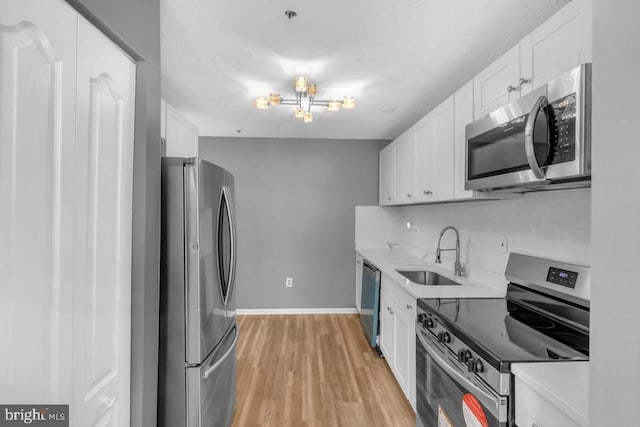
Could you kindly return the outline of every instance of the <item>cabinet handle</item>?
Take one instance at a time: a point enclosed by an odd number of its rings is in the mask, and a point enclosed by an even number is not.
[[[391,197],[387,197],[388,200],[391,200]]]
[[[406,307],[409,311],[410,310],[413,308],[411,305],[407,304]]]
[[[407,198],[411,198],[411,194],[407,194]]]
[[[518,90],[518,87],[515,87],[511,85],[510,84],[507,88],[507,92],[510,93]]]
[[[432,191],[430,190],[427,190],[423,191],[423,194],[426,195],[431,195],[432,193]]]
[[[529,83],[530,79],[527,79],[523,77],[522,76],[519,80],[519,85],[521,86],[525,84]]]

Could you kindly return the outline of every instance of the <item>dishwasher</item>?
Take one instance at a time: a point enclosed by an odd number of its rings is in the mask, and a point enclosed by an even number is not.
[[[378,344],[379,316],[380,294],[380,286],[381,272],[373,265],[364,259],[363,266],[360,320],[365,334],[371,346],[375,348],[381,356]]]

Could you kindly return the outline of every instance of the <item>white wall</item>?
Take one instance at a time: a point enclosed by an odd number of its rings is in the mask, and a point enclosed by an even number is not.
[[[459,229],[461,244],[461,261],[465,266],[469,277],[490,283],[503,283],[508,254],[499,252],[498,242],[500,237],[507,237],[507,251],[535,255],[588,266],[591,262],[590,251],[590,188],[531,193],[517,199],[379,208],[384,214],[363,210],[357,218],[368,215],[367,222],[377,219],[378,223],[380,247],[386,247],[385,240],[389,240],[387,229],[389,217],[393,224],[392,240],[398,241],[410,248],[429,251],[427,259],[434,260],[439,234],[445,226],[451,225]],[[450,231],[443,237],[442,248],[449,248],[455,245],[455,234]],[[455,252],[444,252],[442,256],[446,268],[452,268]],[[410,232],[405,226],[409,220],[418,232]],[[376,228],[368,224],[367,229]]]
[[[592,254],[593,258],[592,273],[590,379],[590,425],[594,427],[605,426],[639,426],[640,371],[637,366],[640,361],[640,284],[638,279],[640,270],[640,168],[638,164],[640,157],[640,88],[638,81],[640,74],[640,25],[640,3],[636,0],[594,0],[593,95],[593,153]]]

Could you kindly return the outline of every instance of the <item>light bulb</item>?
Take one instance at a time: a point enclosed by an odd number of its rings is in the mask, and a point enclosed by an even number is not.
[[[307,80],[302,76],[298,76],[295,80],[295,88],[297,92],[299,92],[303,93],[307,91]]]
[[[304,117],[304,112],[302,108],[301,107],[297,107],[295,111],[295,118],[297,118],[299,119]]]
[[[343,104],[343,108],[350,109],[354,108],[355,106],[355,98],[350,96],[345,96],[342,103]]]
[[[269,104],[272,105],[280,105],[281,101],[281,98],[279,94],[270,94],[269,100]]]
[[[268,101],[266,97],[262,96],[259,96],[261,97],[256,98],[256,107],[259,109],[267,109],[268,105]]]
[[[336,112],[339,111],[340,107],[340,102],[338,101],[329,101],[328,106],[328,110],[332,112]]]
[[[313,118],[312,113],[310,112],[308,112],[304,114],[304,121],[305,123],[309,123],[312,122]]]

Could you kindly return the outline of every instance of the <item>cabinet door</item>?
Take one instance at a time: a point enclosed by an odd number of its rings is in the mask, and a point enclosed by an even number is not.
[[[71,396],[71,343],[69,331],[72,327],[73,248],[75,164],[75,127],[76,37],[77,13],[63,1],[13,0],[0,0],[0,326],[0,401],[6,404],[47,403],[69,403]]]
[[[461,88],[455,93],[454,110],[454,166],[455,170],[454,185],[454,198],[459,199],[470,198],[473,194],[473,190],[464,190],[466,175],[466,133],[465,129],[467,124],[473,121],[473,82],[469,82]]]
[[[433,194],[433,190],[432,186],[433,180],[432,175],[433,171],[431,164],[433,157],[431,152],[434,134],[433,129],[433,122],[431,114],[428,114],[414,126],[415,144],[414,175],[414,201],[419,202],[426,202],[432,200]]]
[[[409,343],[413,338],[410,334],[410,320],[405,309],[399,304],[392,304],[392,309],[394,321],[394,335],[395,339],[394,362],[394,369],[399,385],[408,397],[409,371],[411,360],[409,352]]]
[[[388,294],[388,286],[394,286],[383,282],[381,285],[380,308],[381,312],[380,317],[380,341],[379,345],[381,350],[384,355],[389,366],[393,368],[394,358],[395,341],[394,332],[394,322],[393,311],[391,305],[391,300]]]
[[[355,306],[359,314],[361,306],[361,293],[363,270],[363,257],[356,253],[355,270]]]
[[[521,77],[528,81],[522,85],[522,93],[528,93],[584,62],[586,57],[590,55],[583,51],[585,45],[582,40],[587,36],[582,34],[580,7],[580,1],[571,1],[564,7],[532,32],[521,41]]]
[[[379,205],[389,205],[393,203],[394,191],[394,145],[392,143],[380,151],[379,158]]]
[[[432,148],[430,149],[431,159],[428,166],[431,170],[432,193],[432,201],[438,201],[449,200],[453,199],[454,163],[454,103],[453,96],[451,96],[429,114],[432,118],[433,128]]]
[[[407,204],[412,203],[414,170],[414,166],[415,146],[412,128],[403,134],[394,142],[395,146],[395,164],[394,168],[395,176],[395,204]]]
[[[519,45],[516,45],[481,72],[474,79],[474,105],[475,119],[482,117],[513,100],[519,98],[519,84],[520,72]]]
[[[135,65],[122,51],[87,21],[80,16],[78,26],[77,116],[77,143],[75,233],[75,257],[74,316],[73,339],[74,387],[71,408],[74,425],[83,426],[129,426],[130,387],[131,273],[131,244]]]

